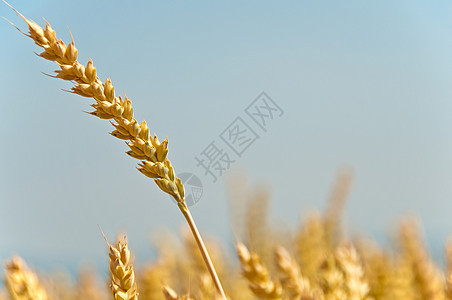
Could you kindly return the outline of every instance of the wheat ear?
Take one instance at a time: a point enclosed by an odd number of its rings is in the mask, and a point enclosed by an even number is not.
[[[243,275],[249,282],[249,286],[253,293],[257,296],[266,299],[282,299],[282,289],[278,282],[275,282],[270,279],[268,269],[260,263],[259,256],[254,252],[250,252],[246,246],[242,243],[238,243],[236,247],[238,256],[242,267],[242,271]]]
[[[344,275],[345,282],[344,282],[347,289],[348,295],[348,299],[368,299],[369,286],[365,278],[363,269],[360,258],[355,248],[351,246],[345,246],[339,247],[336,251],[336,256],[337,262],[341,269]]]
[[[281,246],[277,246],[275,250],[276,265],[282,274],[281,282],[285,292],[289,297],[291,299],[313,299],[317,298],[316,295],[321,291],[316,291],[313,289],[309,280],[302,275],[299,266],[289,253],[288,250]]]
[[[108,239],[103,235],[106,242],[109,248],[109,267],[111,275],[111,282],[110,286],[112,290],[115,300],[138,300],[137,286],[131,258],[131,255],[125,236],[123,241],[119,240],[118,239],[116,247],[108,243]]]
[[[424,299],[430,299],[441,300],[446,299],[444,292],[446,287],[443,276],[432,260],[422,239],[419,227],[419,225],[415,219],[408,219],[400,224],[399,233],[402,254],[405,255],[411,265],[414,276],[414,280],[417,291]]]
[[[141,160],[138,169],[142,174],[154,180],[160,189],[174,198],[190,227],[210,274],[219,293],[225,299],[227,299],[203,241],[185,202],[185,194],[184,187],[180,179],[176,176],[171,163],[167,158],[168,148],[168,139],[164,139],[161,143],[156,136],[150,138],[148,125],[143,120],[140,124],[133,116],[133,109],[131,101],[126,95],[116,97],[113,85],[108,77],[103,84],[97,75],[96,70],[91,59],[87,63],[86,67],[77,61],[77,50],[73,40],[67,45],[62,41],[57,39],[55,32],[47,21],[44,29],[34,22],[27,19],[6,2],[2,0],[18,14],[28,25],[29,35],[14,26],[25,35],[33,39],[36,44],[45,50],[38,55],[48,60],[56,62],[60,68],[54,77],[69,81],[73,81],[76,85],[71,88],[70,92],[81,96],[93,98],[97,103],[90,105],[95,109],[90,114],[103,119],[114,120],[110,123],[116,128],[110,134],[117,138],[124,140],[130,149],[127,153],[131,157]]]
[[[36,274],[30,270],[28,268],[23,260],[19,257],[13,257],[10,261],[6,263],[5,268],[5,283],[9,292],[11,299],[16,300],[48,300],[48,296],[46,292],[43,287],[39,283]]]

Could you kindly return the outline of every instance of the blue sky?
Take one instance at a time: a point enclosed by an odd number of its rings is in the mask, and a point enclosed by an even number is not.
[[[452,118],[452,4],[447,1],[426,2],[422,1],[285,1],[192,1],[135,1],[131,3],[116,1],[22,1],[10,3],[27,17],[41,24],[44,17],[66,43],[70,40],[69,27],[79,50],[79,60],[84,63],[91,57],[102,80],[110,76],[118,94],[124,91],[132,99],[137,120],[146,119],[152,132],[169,139],[169,156],[177,172],[196,172],[203,182],[204,195],[191,211],[205,235],[218,235],[227,245],[231,240],[225,179],[236,172],[245,173],[251,186],[261,184],[272,187],[272,219],[294,226],[313,208],[323,208],[336,172],[342,165],[351,166],[356,176],[346,211],[346,223],[352,232],[365,232],[379,238],[392,229],[401,215],[414,214],[420,218],[432,247],[439,253],[443,242],[452,232]],[[74,266],[83,261],[103,261],[106,248],[97,228],[98,223],[112,240],[120,229],[126,231],[139,260],[151,257],[150,232],[166,226],[177,232],[183,221],[175,205],[149,180],[135,170],[136,162],[124,154],[127,146],[107,134],[111,129],[109,123],[84,114],[92,101],[61,91],[70,88],[69,83],[42,75],[54,71],[55,65],[34,55],[41,50],[6,22],[0,22],[0,76],[2,116],[0,120],[0,171],[0,261],[17,252],[40,267],[60,265]],[[197,167],[195,158],[238,116],[244,116],[244,110],[264,90],[284,111],[284,115],[274,121],[218,181],[214,183]],[[5,5],[0,5],[0,14],[25,29],[24,23]]]

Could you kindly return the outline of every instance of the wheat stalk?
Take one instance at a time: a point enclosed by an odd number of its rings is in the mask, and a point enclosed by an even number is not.
[[[110,134],[117,138],[125,140],[130,150],[126,152],[129,156],[141,160],[137,169],[146,176],[154,180],[160,189],[174,198],[190,227],[211,276],[220,295],[226,299],[223,289],[200,234],[185,202],[185,194],[184,187],[180,179],[176,176],[170,161],[167,157],[168,151],[168,139],[164,139],[161,143],[156,136],[150,137],[149,129],[144,119],[140,124],[133,116],[133,107],[130,99],[124,94],[124,99],[120,96],[115,96],[115,89],[108,77],[103,84],[97,74],[91,58],[85,66],[77,61],[77,50],[73,40],[67,45],[62,41],[57,39],[55,32],[47,21],[44,29],[34,22],[26,18],[6,2],[2,0],[18,14],[28,25],[29,34],[24,33],[17,27],[10,23],[25,35],[33,39],[36,44],[45,50],[38,55],[48,60],[56,62],[60,68],[54,77],[76,83],[69,92],[85,97],[93,98],[97,102],[91,105],[95,110],[89,113],[100,118],[110,120],[115,129]]]
[[[47,300],[49,299],[47,294],[43,287],[39,284],[38,279],[35,273],[28,269],[24,261],[19,257],[13,257],[10,261],[6,263],[5,268],[5,283],[9,292],[11,299],[16,300]]]

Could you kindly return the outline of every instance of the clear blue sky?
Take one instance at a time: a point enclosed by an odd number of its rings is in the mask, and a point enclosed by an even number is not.
[[[198,172],[204,186],[204,197],[191,209],[202,233],[218,235],[227,244],[231,237],[224,175],[215,184],[197,168],[195,159],[236,118],[244,115],[245,107],[264,90],[285,112],[270,124],[266,133],[258,132],[260,137],[230,168],[246,173],[251,184],[265,183],[272,188],[272,217],[293,226],[311,209],[323,207],[336,171],[342,165],[353,166],[356,177],[346,214],[350,230],[380,236],[395,226],[400,216],[409,212],[419,216],[435,252],[452,232],[452,4],[448,1],[389,1],[85,1],[10,1],[24,15],[42,25],[45,17],[65,42],[70,41],[69,26],[79,50],[79,60],[84,63],[91,56],[102,80],[110,76],[118,94],[124,90],[133,101],[137,120],[146,119],[150,127],[160,138],[169,137],[169,157],[178,172]],[[103,261],[106,248],[97,228],[98,223],[112,240],[119,229],[126,231],[140,261],[150,257],[149,236],[152,231],[165,226],[177,231],[183,220],[175,205],[149,180],[135,170],[136,161],[125,155],[126,146],[106,133],[112,129],[109,123],[83,113],[93,101],[63,92],[71,84],[45,76],[40,72],[51,73],[57,66],[34,55],[41,50],[3,20],[0,25],[1,148],[0,155],[0,261],[16,252],[40,267],[62,265],[73,266],[82,261]],[[26,30],[24,23],[4,4],[0,4],[0,14]]]

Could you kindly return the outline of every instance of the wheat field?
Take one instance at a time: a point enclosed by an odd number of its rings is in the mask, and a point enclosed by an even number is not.
[[[73,39],[68,44],[59,39],[49,23],[42,27],[16,11],[28,27],[28,32],[21,32],[42,49],[38,56],[55,63],[58,67],[53,77],[73,83],[69,92],[93,100],[91,115],[109,121],[112,126],[111,136],[126,142],[128,156],[139,161],[137,170],[156,183],[156,187],[173,198],[187,223],[179,236],[166,236],[154,244],[158,253],[157,259],[141,265],[134,264],[133,249],[129,249],[126,236],[120,236],[112,243],[104,236],[108,253],[105,258],[106,266],[108,261],[109,279],[106,283],[91,269],[81,270],[76,282],[63,277],[48,276],[28,267],[24,259],[18,256],[13,257],[4,264],[4,287],[0,299],[20,300],[25,299],[113,299],[117,300],[156,299],[331,299],[343,300],[374,299],[452,299],[452,245],[445,245],[446,268],[440,268],[431,257],[421,234],[420,225],[416,219],[406,218],[400,222],[392,247],[388,249],[367,238],[348,237],[342,223],[342,213],[353,182],[353,172],[347,169],[339,170],[326,207],[323,211],[310,213],[297,228],[284,230],[268,221],[270,195],[258,188],[242,210],[231,201],[232,210],[244,217],[232,219],[236,241],[234,256],[213,240],[204,241],[185,201],[185,188],[168,157],[169,150],[167,138],[161,141],[155,135],[151,137],[147,122],[135,120],[131,99],[116,94],[112,78],[101,80],[91,58],[84,64],[78,61],[78,50]]]

